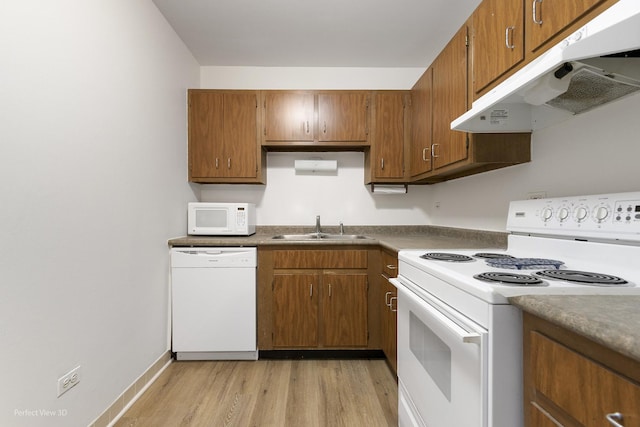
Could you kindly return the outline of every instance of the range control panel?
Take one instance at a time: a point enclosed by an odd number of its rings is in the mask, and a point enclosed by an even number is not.
[[[622,193],[515,201],[510,203],[509,214],[507,222],[507,230],[514,232],[521,232],[535,234],[568,236],[578,238],[592,238],[620,240],[640,241],[640,192]]]

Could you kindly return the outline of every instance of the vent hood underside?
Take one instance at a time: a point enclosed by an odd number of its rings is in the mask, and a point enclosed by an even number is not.
[[[620,98],[640,92],[640,0],[620,0],[572,35],[530,63],[473,103],[471,110],[452,122],[451,129],[480,133],[528,132],[547,127]]]

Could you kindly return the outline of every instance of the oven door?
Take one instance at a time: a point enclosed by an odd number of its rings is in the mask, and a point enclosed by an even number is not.
[[[487,427],[487,330],[476,324],[401,276],[393,282],[398,288],[398,364],[399,390],[399,426],[453,427]]]

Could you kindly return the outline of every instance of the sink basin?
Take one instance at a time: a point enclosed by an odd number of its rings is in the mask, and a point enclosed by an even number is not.
[[[362,235],[340,234],[318,233],[309,233],[307,234],[287,234],[277,235],[271,238],[273,239],[282,240],[348,240],[367,239],[367,237]]]

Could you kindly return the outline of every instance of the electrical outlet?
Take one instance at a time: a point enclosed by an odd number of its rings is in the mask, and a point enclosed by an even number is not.
[[[435,209],[436,208],[440,208],[441,204],[440,201],[436,201],[434,204]]]
[[[81,366],[78,366],[64,375],[58,379],[57,385],[58,393],[58,397],[59,397],[66,392],[79,383],[81,378]]]
[[[534,192],[531,192],[527,193],[527,198],[530,199],[539,199],[546,198],[546,191],[538,191]]]

